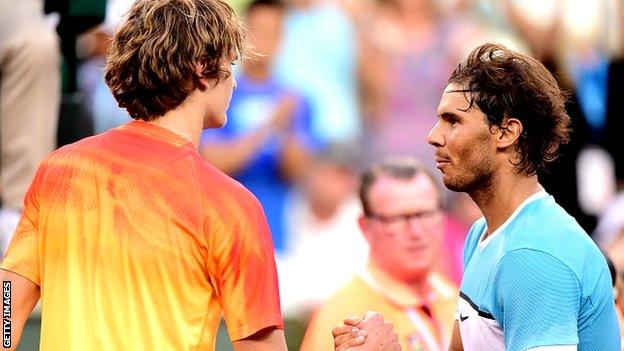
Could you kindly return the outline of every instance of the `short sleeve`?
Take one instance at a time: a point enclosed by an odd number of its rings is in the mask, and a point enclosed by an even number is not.
[[[36,194],[35,195],[39,177],[35,177],[25,197],[24,204],[24,209],[21,215],[18,225],[9,245],[6,255],[2,261],[1,268],[8,271],[18,274],[40,286],[40,275],[38,243],[39,239],[38,228],[39,206]]]
[[[502,327],[504,332],[506,349],[510,351],[524,350],[540,346],[563,345],[575,345],[579,343],[577,323],[581,299],[580,284],[575,274],[557,258],[543,252],[527,249],[520,249],[506,254],[501,260],[495,272],[494,282],[496,291],[493,315]]]
[[[223,310],[229,334],[231,340],[239,340],[248,337],[265,328],[272,327],[283,329],[283,324],[280,308],[278,283],[273,248],[269,228],[263,211],[258,201],[249,193],[245,191],[245,196],[236,200],[236,205],[226,206],[231,209],[228,218],[224,220],[212,237],[211,249],[212,265],[209,269],[213,275],[213,282],[219,302]]]

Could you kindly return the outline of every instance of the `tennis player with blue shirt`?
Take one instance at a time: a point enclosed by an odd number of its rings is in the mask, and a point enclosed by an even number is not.
[[[454,191],[467,192],[485,215],[473,225],[467,238],[464,251],[465,268],[456,315],[456,324],[449,350],[537,350],[560,351],[577,350],[620,351],[620,341],[609,272],[604,257],[590,238],[570,215],[566,213],[540,185],[536,174],[557,156],[559,145],[568,141],[570,119],[564,108],[565,97],[554,78],[538,60],[493,44],[484,44],[476,49],[454,70],[443,93],[438,109],[439,120],[428,136],[428,142],[436,148],[435,160],[441,172],[445,186]],[[394,350],[371,336],[380,322],[371,323],[348,320],[357,332],[341,326],[334,330],[336,350],[347,350],[356,345],[353,350]],[[356,330],[366,329],[366,338]]]

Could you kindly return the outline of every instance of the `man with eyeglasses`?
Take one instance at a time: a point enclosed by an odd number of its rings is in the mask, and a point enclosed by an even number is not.
[[[415,158],[395,158],[385,160],[369,168],[363,173],[359,192],[363,213],[359,220],[359,226],[370,247],[369,262],[365,270],[358,275],[325,303],[315,314],[306,334],[301,351],[330,350],[335,346],[331,333],[334,326],[341,324],[345,317],[353,315],[362,316],[366,311],[373,310],[379,312],[393,324],[403,350],[438,350],[448,347],[454,322],[453,318],[458,294],[457,288],[448,280],[439,274],[432,271],[442,237],[444,213],[442,209],[440,189],[432,175]],[[367,335],[367,342],[371,341],[376,335]]]

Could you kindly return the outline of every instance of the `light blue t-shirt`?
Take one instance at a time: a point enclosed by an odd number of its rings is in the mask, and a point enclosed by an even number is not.
[[[459,323],[464,350],[525,350],[540,346],[565,345],[578,345],[578,350],[620,351],[619,329],[616,316],[610,276],[604,257],[595,244],[571,216],[566,213],[547,192],[541,191],[528,198],[501,227],[482,240],[483,235],[487,229],[487,222],[482,218],[473,225],[467,238],[464,253],[465,270],[460,290],[460,296],[456,318]]]

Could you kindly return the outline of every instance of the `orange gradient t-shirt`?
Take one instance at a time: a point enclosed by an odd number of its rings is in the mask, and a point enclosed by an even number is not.
[[[42,317],[41,350],[214,350],[216,333],[221,316],[225,319],[231,340],[243,339],[266,327],[283,328],[274,258],[269,229],[260,204],[245,188],[204,161],[191,143],[173,132],[149,123],[134,121],[124,126],[59,149],[42,163],[26,196],[22,218],[1,267],[29,279],[41,288]]]

